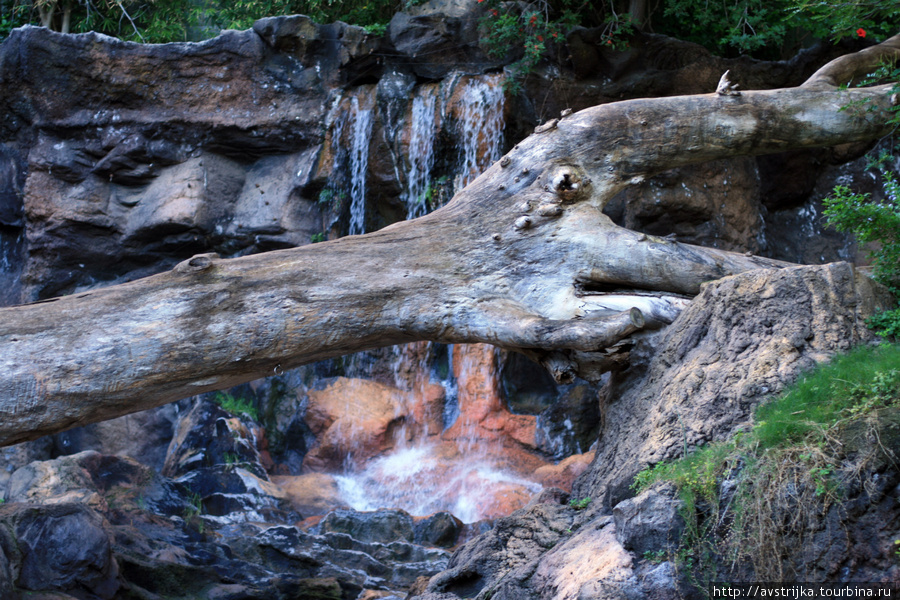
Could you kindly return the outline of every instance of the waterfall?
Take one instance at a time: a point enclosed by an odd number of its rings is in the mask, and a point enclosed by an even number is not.
[[[501,75],[466,78],[460,94],[458,120],[462,142],[460,167],[454,181],[456,191],[460,190],[472,181],[500,157],[503,143],[504,109],[504,94]]]
[[[348,232],[351,236],[365,233],[366,201],[366,182],[368,171],[369,150],[374,120],[374,94],[368,86],[354,90],[346,97],[339,99],[333,109],[331,132],[332,174],[328,186],[332,195],[337,194],[338,198],[349,197],[350,203],[350,212]]]
[[[434,86],[423,86],[413,101],[410,122],[410,136],[408,158],[410,167],[407,176],[407,188],[405,194],[405,204],[407,208],[407,220],[426,214],[428,207],[431,171],[434,165],[434,143],[436,124],[437,91]]]
[[[352,130],[352,137],[350,159],[351,193],[349,235],[365,234],[366,188],[366,180],[368,165],[368,153],[373,121],[372,117],[373,111],[372,107],[361,109],[359,98],[355,96],[351,98]]]

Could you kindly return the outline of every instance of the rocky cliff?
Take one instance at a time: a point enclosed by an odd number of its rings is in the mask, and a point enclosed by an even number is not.
[[[808,367],[871,337],[861,321],[885,300],[851,265],[840,264],[749,274],[711,283],[672,326],[638,343],[631,368],[595,386],[580,381],[561,387],[522,358],[487,348],[414,344],[312,365],[223,393],[197,398],[3,450],[0,483],[0,596],[43,591],[58,598],[366,598],[402,596],[410,586],[424,597],[539,598],[670,597],[684,587],[671,563],[650,564],[642,554],[659,550],[677,525],[669,495],[630,500],[629,484],[637,470],[746,427],[753,408]],[[32,301],[150,275],[202,251],[237,256],[374,230],[438,206],[534,127],[561,112],[625,98],[711,92],[726,68],[745,89],[795,86],[843,48],[817,47],[781,63],[721,59],[692,44],[638,33],[624,53],[604,47],[599,31],[575,28],[514,96],[503,90],[504,68],[516,56],[490,57],[479,39],[477,2],[464,9],[447,14],[428,9],[396,15],[383,38],[342,23],[321,25],[301,16],[265,19],[246,32],[229,31],[201,44],[138,45],[92,34],[63,35],[32,27],[15,30],[0,48],[0,304]],[[812,265],[856,258],[852,243],[821,226],[819,201],[837,178],[866,183],[859,146],[710,163],[667,173],[631,189],[606,207],[611,218],[633,229]],[[896,579],[881,557],[822,566],[822,576],[879,572]],[[879,514],[896,522],[896,507],[885,500]],[[592,503],[579,509],[567,504],[569,492]],[[657,528],[631,527],[654,516]]]

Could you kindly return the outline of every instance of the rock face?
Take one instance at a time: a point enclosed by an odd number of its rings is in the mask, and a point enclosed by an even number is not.
[[[271,512],[267,523],[250,523],[224,519],[203,507],[211,502],[180,483],[162,476],[132,460],[86,452],[50,461],[38,462],[15,471],[0,511],[0,586],[5,598],[14,598],[13,589],[24,592],[62,592],[78,598],[156,597],[167,596],[264,598],[281,597],[312,598],[354,598],[364,590],[404,590],[420,575],[435,573],[447,564],[447,551],[426,545],[430,539],[446,544],[447,536],[420,535],[415,543],[413,519],[404,513],[362,515],[346,511],[325,517],[317,534],[307,533],[290,523],[277,524],[277,515]]]

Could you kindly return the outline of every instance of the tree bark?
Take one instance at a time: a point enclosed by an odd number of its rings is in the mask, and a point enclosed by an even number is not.
[[[369,234],[287,250],[226,260],[212,255],[198,255],[168,272],[133,282],[0,311],[0,446],[156,406],[202,392],[224,388],[314,361],[374,347],[421,340],[444,342],[485,342],[524,352],[545,364],[560,381],[578,374],[590,378],[620,362],[624,339],[639,329],[669,322],[705,282],[750,269],[783,267],[778,261],[678,243],[620,228],[601,212],[603,205],[625,187],[673,167],[736,155],[754,155],[874,139],[889,132],[885,122],[892,101],[889,86],[844,90],[820,83],[814,86],[779,90],[635,100],[599,106],[544,124],[437,212]],[[870,103],[872,111],[854,115],[840,107],[859,101]]]

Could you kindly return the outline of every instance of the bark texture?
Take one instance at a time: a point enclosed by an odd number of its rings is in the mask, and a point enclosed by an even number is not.
[[[889,86],[850,90],[820,84],[794,89],[634,100],[595,107],[543,124],[438,212],[370,234],[299,248],[227,260],[201,254],[162,274],[118,286],[0,310],[0,444],[10,444],[159,405],[197,393],[226,387],[306,363],[367,348],[426,339],[443,342],[485,342],[524,352],[548,365],[560,381],[578,375],[590,378],[624,360],[629,346],[620,342],[639,329],[670,322],[705,282],[752,269],[781,267],[787,263],[679,243],[618,228],[600,210],[619,191],[663,170],[718,158],[871,140],[887,133],[886,114],[892,102]],[[839,108],[864,100],[875,109],[860,115]]]

